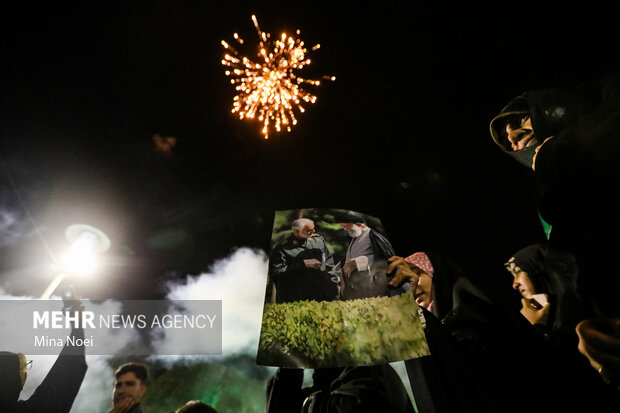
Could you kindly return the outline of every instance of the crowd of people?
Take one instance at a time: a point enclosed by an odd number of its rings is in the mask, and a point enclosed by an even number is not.
[[[518,305],[498,298],[488,286],[479,285],[448,257],[431,250],[398,256],[384,236],[368,226],[363,217],[350,215],[336,218],[339,226],[351,236],[343,265],[336,264],[324,238],[317,233],[313,221],[303,217],[292,222],[290,237],[275,247],[270,258],[269,273],[274,285],[273,302],[280,303],[303,300],[347,300],[387,294],[412,293],[419,306],[431,355],[405,361],[417,411],[424,413],[467,412],[619,411],[620,407],[620,275],[614,259],[620,248],[620,206],[615,189],[619,175],[620,77],[614,76],[563,89],[529,91],[512,100],[490,123],[491,136],[500,148],[536,174],[539,215],[552,228],[545,242],[526,246],[507,258],[501,281],[511,286],[519,296]],[[302,388],[303,370],[279,368],[267,386],[267,412],[413,412],[413,406],[397,373],[388,365],[315,369],[311,386]],[[0,412],[69,412],[87,369],[83,348],[65,348],[41,385],[28,400],[18,400],[30,365],[24,354],[0,352]],[[142,413],[140,399],[147,390],[147,367],[130,362],[117,368],[112,413]],[[215,408],[193,399],[174,412],[215,412]],[[70,334],[83,338],[83,330],[75,327]]]
[[[619,250],[620,206],[615,189],[619,180],[620,76],[610,76],[568,88],[528,91],[510,101],[490,123],[491,138],[503,151],[534,172],[538,199],[536,207],[547,235],[545,242],[526,246],[506,259],[503,282],[510,284],[519,298],[513,302],[497,295],[489,286],[475,284],[474,279],[442,253],[421,251],[401,257],[371,241],[365,220],[354,216],[337,221],[353,237],[342,269],[324,278],[340,284],[340,290],[329,299],[360,298],[346,294],[353,275],[367,270],[371,275],[362,279],[378,281],[369,263],[387,259],[390,295],[412,291],[421,313],[431,355],[406,361],[407,372],[418,412],[617,411],[620,407],[620,278],[614,257]],[[347,412],[378,411],[409,412],[411,407],[399,403],[405,393],[402,385],[394,381],[388,366],[356,367],[314,370],[314,384],[302,389],[300,370],[280,368],[267,386],[267,412]],[[307,232],[294,231],[288,241],[296,250],[287,256],[271,257],[270,262],[276,292],[294,277],[295,271],[274,271],[274,267],[294,263],[308,269],[299,282],[308,282],[313,270],[318,271],[323,261],[310,262],[296,259],[309,251],[313,239],[321,239],[311,220],[293,223]],[[314,299],[311,295],[299,295],[295,300]],[[280,244],[275,251],[288,248]],[[364,289],[372,295],[372,286]]]

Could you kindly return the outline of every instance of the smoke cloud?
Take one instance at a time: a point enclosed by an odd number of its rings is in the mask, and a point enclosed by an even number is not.
[[[267,275],[267,256],[263,251],[246,248],[239,248],[228,257],[215,262],[207,272],[194,276],[189,276],[186,281],[179,283],[170,282],[167,286],[168,293],[167,298],[171,300],[222,300],[222,349],[224,357],[240,354],[246,354],[255,356],[258,345]],[[191,348],[198,344],[187,341],[175,340],[175,337],[165,335],[156,338],[152,344],[156,350],[166,353],[165,349],[175,349],[179,352],[186,351],[191,354]],[[166,359],[174,360],[174,357]]]
[[[5,209],[1,209],[0,212],[0,248],[2,248],[13,244],[18,241],[24,236],[26,235],[28,227],[26,222],[20,214]]]

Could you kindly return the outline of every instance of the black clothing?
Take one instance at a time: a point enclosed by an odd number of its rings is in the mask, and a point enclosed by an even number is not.
[[[375,259],[379,258],[385,260],[395,255],[394,250],[389,240],[376,230],[371,229],[369,235],[369,236],[374,252]]]
[[[600,149],[588,148],[583,143],[584,138],[599,139],[591,132],[594,128],[571,129],[552,139],[540,148],[536,160],[536,171],[539,196],[538,208],[542,218],[552,226],[548,245],[555,250],[573,254],[575,258],[575,280],[577,291],[591,306],[593,312],[601,317],[620,316],[620,301],[617,293],[620,289],[620,279],[614,257],[620,249],[620,239],[618,235],[620,229],[619,198],[615,192],[619,176],[620,155],[615,141],[620,133],[620,111],[613,120],[614,125],[602,123],[600,127],[607,130],[609,145],[601,144]]]
[[[578,391],[580,383],[579,376],[570,375],[577,370],[563,364],[564,359],[554,354],[555,350],[546,340],[519,312],[515,304],[521,304],[516,296],[513,302],[506,303],[475,285],[467,274],[444,257],[433,253],[427,253],[434,267],[433,288],[433,314],[423,309],[426,324],[425,333],[431,355],[406,362],[415,400],[420,411],[441,413],[464,412],[523,412],[573,411],[574,406],[584,407],[590,402],[588,393]],[[567,392],[573,396],[568,400],[565,396]],[[583,374],[596,373],[591,369]]]
[[[508,269],[515,272],[525,271],[532,282],[536,293],[548,293],[550,309],[547,325],[537,324],[533,327],[541,334],[540,353],[549,355],[550,366],[554,373],[555,383],[551,383],[558,393],[567,392],[576,394],[575,401],[590,410],[600,411],[601,408],[620,401],[611,388],[604,385],[585,357],[577,351],[578,339],[574,329],[580,320],[588,317],[587,309],[576,293],[575,288],[574,259],[572,255],[550,249],[544,244],[533,244],[516,252],[506,264]]]
[[[386,277],[387,263],[387,259],[395,254],[392,246],[389,240],[380,233],[373,229],[369,229],[368,235],[368,239],[372,248],[372,264],[367,269],[359,270],[354,270],[349,277],[344,279],[344,290],[340,297],[344,300],[347,300],[381,296],[385,296],[389,294],[388,278]],[[360,237],[352,239],[349,245],[349,252],[346,253],[348,258],[351,247]],[[357,258],[351,255],[350,259]]]
[[[37,388],[32,396],[27,400],[18,400],[22,388],[19,373],[19,362],[16,354],[5,352],[0,353],[0,373],[2,377],[0,381],[0,412],[13,413],[37,413],[41,412],[52,413],[65,413],[69,412],[83,380],[87,367],[85,360],[84,347],[72,347],[65,345],[54,364],[42,383]],[[84,330],[80,329],[73,329],[71,334],[77,339],[84,339]]]
[[[508,411],[503,405],[506,381],[514,367],[511,360],[500,356],[502,347],[517,339],[519,333],[512,330],[512,319],[498,306],[494,306],[483,292],[474,285],[459,266],[440,254],[425,251],[434,268],[432,290],[433,304],[432,313],[421,307],[426,323],[425,334],[431,355],[405,361],[418,410],[422,412],[439,413],[464,412],[462,413]]]
[[[514,265],[516,270],[521,270],[526,272],[533,285],[536,292],[547,294],[550,305],[549,317],[546,328],[553,331],[555,335],[561,335],[574,342],[575,349],[577,344],[577,338],[574,332],[579,321],[595,316],[591,310],[583,301],[577,292],[577,283],[578,271],[574,256],[570,254],[552,248],[542,243],[538,243],[523,248],[515,253],[505,265],[510,270]]]
[[[454,412],[469,413],[493,413],[499,411],[490,390],[484,386],[479,366],[463,354],[459,348],[455,339],[433,314],[422,308],[426,323],[425,334],[431,355],[405,361],[407,372],[418,411],[432,413],[450,413]]]
[[[14,410],[22,387],[19,371],[19,359],[17,354],[3,351],[4,352],[0,352],[0,412],[10,412]]]
[[[441,254],[430,251],[424,251],[432,264],[434,270],[434,274],[432,288],[432,294],[433,302],[432,313],[441,320],[448,315],[455,305],[455,287],[459,280],[465,280],[467,277],[465,271],[451,260]]]
[[[267,413],[363,413],[370,412],[413,413],[414,409],[401,380],[391,366],[387,365],[370,366],[324,369],[315,369],[313,376],[313,386],[309,388],[301,388],[303,376],[303,369],[279,369],[269,382],[267,393]]]
[[[333,258],[327,247],[325,239],[316,233],[307,239],[301,239],[292,235],[273,249],[269,262],[269,274],[276,287],[277,303],[281,303],[305,300],[328,301],[336,299],[338,295],[338,286],[339,280],[338,275],[330,273],[334,267]],[[303,261],[308,259],[316,259],[322,263],[320,269],[307,268]]]

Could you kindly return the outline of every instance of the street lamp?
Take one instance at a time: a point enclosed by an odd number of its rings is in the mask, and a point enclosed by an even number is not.
[[[111,243],[108,237],[100,230],[92,226],[84,224],[75,224],[66,228],[65,232],[65,236],[71,245],[68,251],[62,260],[63,268],[55,277],[41,296],[40,299],[46,299],[50,297],[63,280],[66,274],[73,274],[84,275],[93,271],[96,266],[96,255],[104,252],[110,247]]]

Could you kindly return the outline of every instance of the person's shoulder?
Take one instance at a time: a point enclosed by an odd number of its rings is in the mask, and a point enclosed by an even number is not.
[[[293,245],[291,237],[288,237],[284,239],[277,242],[273,248],[273,252],[284,249],[289,248]]]
[[[371,228],[369,232],[369,237],[371,237],[373,239],[381,239],[381,240],[389,242],[388,238],[382,233],[376,230]]]
[[[369,234],[383,236],[381,233],[373,228],[370,228],[369,226]]]
[[[312,242],[317,243],[326,243],[326,242],[325,238],[321,235],[317,233],[315,233],[311,235],[309,240]]]

